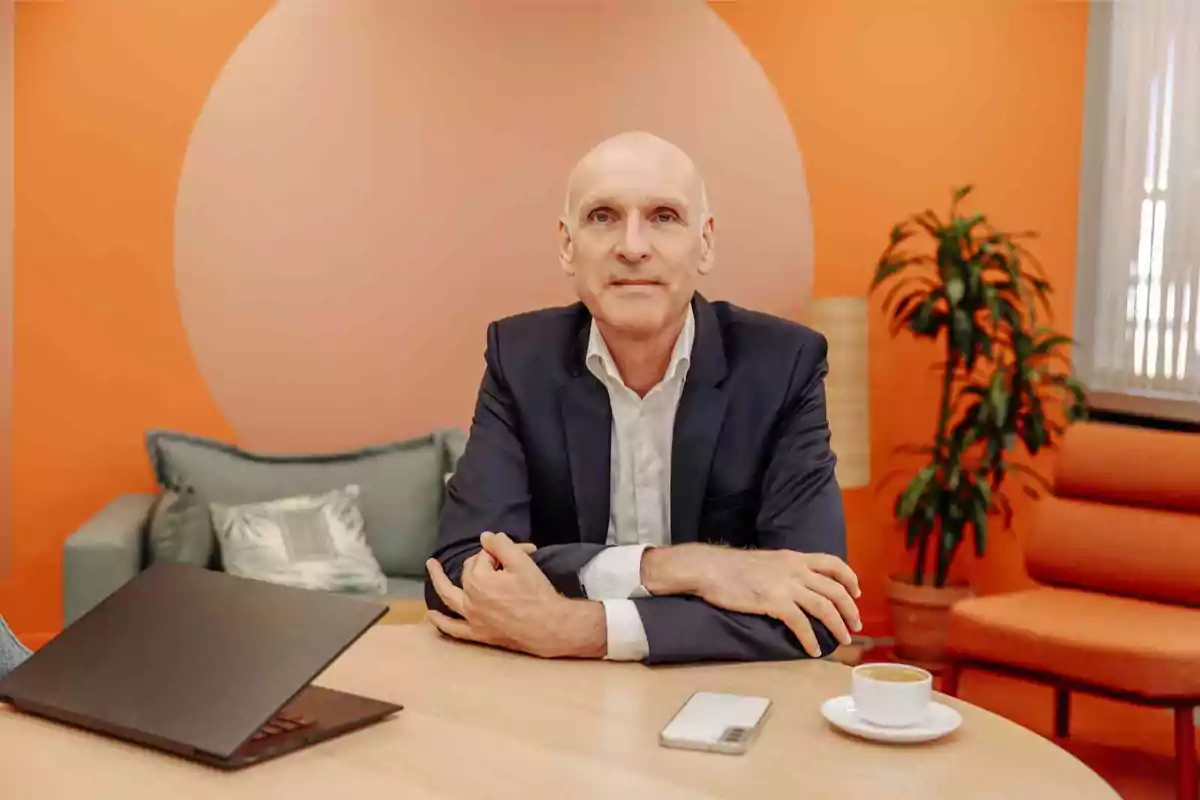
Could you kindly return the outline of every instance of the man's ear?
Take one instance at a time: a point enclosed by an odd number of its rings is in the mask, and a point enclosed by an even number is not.
[[[712,215],[708,215],[704,222],[701,232],[701,257],[699,271],[702,276],[708,274],[715,267],[715,241],[714,220]]]
[[[569,225],[565,217],[561,217],[559,221],[560,248],[559,252],[560,262],[560,266],[567,275],[574,276],[575,270],[573,265],[574,247]]]

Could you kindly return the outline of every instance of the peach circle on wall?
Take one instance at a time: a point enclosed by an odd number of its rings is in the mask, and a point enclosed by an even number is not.
[[[717,270],[700,285],[705,295],[780,314],[796,311],[811,287],[812,231],[803,165],[784,111],[762,70],[731,31],[701,0],[608,2],[283,0],[264,16],[224,67],[194,128],[181,176],[175,213],[175,270],[181,313],[199,369],[242,444],[281,451],[336,449],[404,437],[442,426],[468,426],[481,373],[485,326],[498,316],[575,300],[557,262],[555,228],[567,173],[595,142],[625,129],[649,130],[677,143],[695,158],[707,182],[717,226]]]

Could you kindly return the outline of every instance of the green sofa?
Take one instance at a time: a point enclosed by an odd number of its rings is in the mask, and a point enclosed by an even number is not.
[[[63,557],[63,592],[64,626],[69,625],[157,559],[221,568],[219,550],[206,503],[249,503],[324,491],[354,483],[361,487],[360,503],[367,538],[388,582],[386,602],[423,600],[424,562],[434,548],[446,477],[452,472],[466,445],[466,433],[455,429],[441,429],[422,437],[348,452],[313,454],[270,454],[250,452],[215,440],[169,431],[150,431],[145,440],[158,488],[152,492],[121,495],[109,502],[66,540]]]

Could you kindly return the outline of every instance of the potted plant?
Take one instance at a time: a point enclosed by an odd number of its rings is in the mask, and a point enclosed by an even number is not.
[[[963,214],[958,208],[972,187],[954,190],[947,220],[928,210],[897,223],[876,268],[870,292],[887,291],[883,303],[893,337],[904,330],[941,348],[945,357],[938,365],[941,389],[937,420],[932,442],[898,448],[922,461],[894,502],[894,516],[905,532],[906,551],[915,554],[912,572],[889,581],[896,652],[901,658],[937,667],[944,659],[949,607],[971,593],[969,586],[951,584],[949,570],[969,534],[977,558],[985,554],[989,524],[1000,515],[1006,528],[1012,523],[1012,506],[1005,490],[1014,484],[1035,498],[1049,483],[1024,462],[1055,442],[1067,425],[1085,416],[1084,387],[1071,373],[1067,350],[1073,341],[1040,321],[1051,316],[1048,297],[1052,289],[1035,257],[1020,243],[1033,233],[1008,233],[995,229],[982,214]],[[919,238],[927,248],[909,249]]]

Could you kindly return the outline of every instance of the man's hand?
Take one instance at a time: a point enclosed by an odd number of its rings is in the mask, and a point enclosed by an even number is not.
[[[464,563],[461,590],[450,581],[436,559],[426,562],[434,588],[448,607],[464,619],[458,620],[431,610],[428,618],[445,635],[549,658],[566,657],[600,658],[606,654],[607,636],[603,607],[599,603],[568,599],[560,595],[530,557],[534,545],[514,543],[506,534],[486,532],[481,537],[482,550]]]
[[[861,595],[856,574],[839,558],[823,554],[806,554],[788,550],[742,550],[698,544],[688,544],[672,547],[647,549],[642,560],[642,584],[650,594],[692,594],[715,606],[732,611],[770,616],[787,624],[811,656],[820,657],[820,646],[805,612],[822,621],[840,642],[851,644],[850,630],[861,631],[861,620],[854,599]]]

